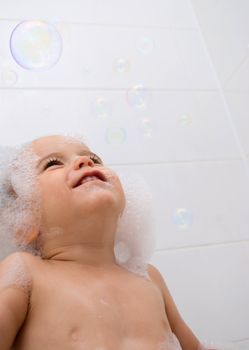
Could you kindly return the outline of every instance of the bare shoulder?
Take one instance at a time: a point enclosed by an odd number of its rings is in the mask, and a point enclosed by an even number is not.
[[[30,253],[22,252],[14,252],[3,259],[0,263],[0,289],[4,289],[7,287],[16,287],[21,289],[25,291],[30,291],[32,284],[32,265],[34,265],[37,258]]]
[[[194,350],[198,349],[200,343],[195,335],[185,322],[181,316],[179,312],[167,285],[162,275],[157,268],[150,264],[149,264],[148,268],[148,272],[152,280],[157,284],[161,291],[163,295],[165,306],[165,311],[167,315],[171,328],[173,332],[177,337],[180,342],[182,349],[187,349]]]
[[[151,279],[155,284],[159,287],[165,297],[165,293],[169,293],[169,291],[164,278],[158,269],[154,266],[150,264],[148,264],[148,272]]]
[[[156,267],[150,264],[148,266],[148,272],[150,276],[154,283],[156,283],[162,293],[165,305],[165,310],[167,314],[170,323],[172,328],[174,328],[175,324],[180,322],[179,321],[181,320],[181,316],[177,308],[169,289],[166,283],[165,279],[160,272]]]

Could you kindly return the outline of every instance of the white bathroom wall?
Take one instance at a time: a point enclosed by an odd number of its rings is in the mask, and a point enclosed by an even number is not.
[[[248,124],[245,110],[238,118],[235,112],[231,124],[230,110],[242,104],[249,108],[242,95],[233,94],[234,105],[226,103],[220,86],[223,81],[206,40],[199,15],[209,1],[172,0],[128,0],[124,1],[105,0],[39,1],[23,0],[22,5],[16,0],[0,2],[0,136],[2,145],[13,145],[47,134],[74,132],[85,135],[92,149],[117,171],[124,169],[137,172],[145,178],[152,190],[155,219],[154,233],[157,239],[156,251],[151,261],[162,273],[183,318],[200,340],[227,341],[238,341],[236,349],[245,345],[249,335],[249,279],[249,250],[247,225],[249,200],[248,171],[243,150]],[[16,25],[22,21],[35,19],[53,22],[63,39],[63,53],[58,63],[47,71],[26,70],[15,62],[9,49],[10,36]],[[213,36],[219,35],[222,25],[222,21]],[[210,17],[216,12],[210,7]],[[215,0],[210,2],[217,8]]]

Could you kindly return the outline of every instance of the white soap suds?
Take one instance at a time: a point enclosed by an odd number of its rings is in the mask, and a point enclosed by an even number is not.
[[[37,183],[37,178],[35,170],[35,166],[37,161],[37,157],[33,152],[30,144],[25,144],[20,147],[1,149],[1,158],[2,160],[0,172],[1,173],[0,184],[1,191],[0,194],[0,220],[1,224],[0,233],[0,245],[1,243],[0,260],[14,251],[22,250],[29,251],[35,254],[37,253],[34,247],[26,244],[26,240],[27,236],[39,227],[40,219],[40,198]]]
[[[155,247],[155,237],[153,233],[153,226],[154,222],[152,200],[152,194],[150,189],[144,178],[135,172],[119,171],[116,173],[118,174],[123,187],[126,199],[126,205],[122,216],[119,220],[115,240],[115,245],[114,250],[117,263],[130,271],[142,276],[148,278],[147,267]]]

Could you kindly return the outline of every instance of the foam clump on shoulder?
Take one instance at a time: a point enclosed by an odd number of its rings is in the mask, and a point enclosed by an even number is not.
[[[26,292],[29,293],[32,284],[32,280],[21,254],[17,252],[10,255],[3,260],[0,264],[0,292],[7,288],[13,287],[21,289]]]
[[[154,251],[155,245],[155,237],[153,233],[154,219],[152,201],[152,194],[150,189],[144,178],[140,175],[134,172],[116,171],[120,179],[126,198],[126,205],[122,216],[119,220],[115,240],[114,252],[117,263],[130,271],[144,277],[149,278],[147,270],[150,259]]]

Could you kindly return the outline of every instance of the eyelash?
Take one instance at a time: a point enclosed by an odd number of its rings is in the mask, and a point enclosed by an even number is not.
[[[44,170],[51,166],[56,165],[56,163],[60,162],[63,163],[63,162],[60,158],[54,157],[53,158],[49,158],[46,163],[44,167]],[[91,161],[92,159],[95,164],[102,164],[102,162],[100,158],[96,155],[95,154],[91,154],[90,157]]]

